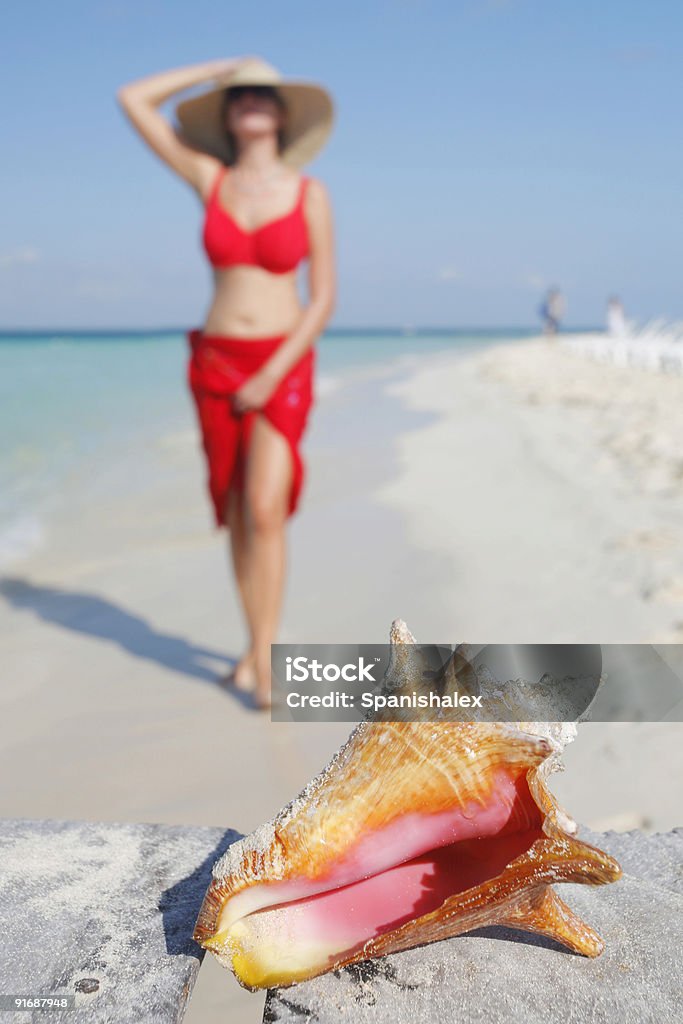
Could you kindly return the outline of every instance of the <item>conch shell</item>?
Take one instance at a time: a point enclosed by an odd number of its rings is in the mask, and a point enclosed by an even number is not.
[[[557,770],[559,753],[575,727],[571,724],[376,720],[359,724],[339,752],[314,780],[271,821],[231,846],[216,864],[194,930],[194,939],[214,954],[248,989],[288,985],[361,960],[385,955],[489,925],[505,925],[548,936],[578,953],[593,957],[602,952],[603,940],[562,902],[550,886],[557,881],[600,885],[620,878],[619,863],[601,851],[573,837],[577,827],[557,803],[545,784],[548,771]],[[397,619],[390,632],[399,663],[403,644],[416,643],[404,624]]]

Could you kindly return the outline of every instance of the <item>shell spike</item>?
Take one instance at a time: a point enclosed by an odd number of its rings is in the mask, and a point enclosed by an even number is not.
[[[416,644],[415,638],[411,633],[403,620],[397,618],[392,622],[390,632],[390,643],[395,645],[406,644]]]
[[[548,830],[551,837],[544,842],[543,861],[552,865],[552,877],[553,881],[577,882],[593,885],[601,885],[618,880],[622,873],[621,867],[616,860],[604,852],[582,841],[558,831],[555,825],[549,824]]]
[[[503,919],[501,923],[512,927],[546,936],[578,953],[588,957],[597,957],[604,949],[604,941],[565,904],[549,886],[545,885],[526,893],[514,909]]]

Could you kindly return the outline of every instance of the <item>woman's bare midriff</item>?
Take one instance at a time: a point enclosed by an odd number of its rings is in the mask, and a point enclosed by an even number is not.
[[[215,288],[213,299],[204,323],[204,333],[226,335],[248,339],[274,336],[292,332],[304,311],[298,293],[296,271],[285,274],[275,274],[262,268],[249,265],[238,265],[229,268],[214,270]]]

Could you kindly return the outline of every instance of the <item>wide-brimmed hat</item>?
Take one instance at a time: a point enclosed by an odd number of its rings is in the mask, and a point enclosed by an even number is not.
[[[259,58],[247,59],[232,71],[216,78],[214,86],[200,95],[181,102],[175,107],[178,135],[194,147],[218,157],[228,164],[233,163],[236,155],[221,119],[223,95],[226,88],[239,85],[272,85],[284,99],[287,109],[284,145],[279,157],[288,165],[299,168],[311,160],[325,144],[331,132],[334,120],[334,106],[331,94],[320,85],[310,82],[284,78],[274,66]]]

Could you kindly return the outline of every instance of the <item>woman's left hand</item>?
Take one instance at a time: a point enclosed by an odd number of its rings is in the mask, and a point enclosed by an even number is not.
[[[261,408],[266,404],[276,389],[279,382],[277,378],[267,372],[258,371],[249,378],[232,396],[232,404],[236,412],[242,413]]]

